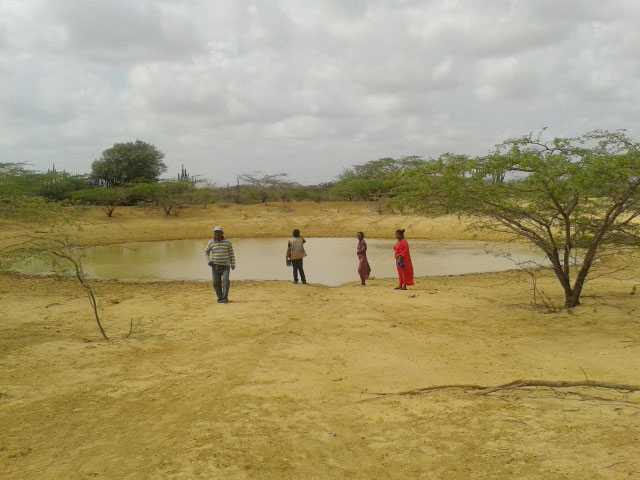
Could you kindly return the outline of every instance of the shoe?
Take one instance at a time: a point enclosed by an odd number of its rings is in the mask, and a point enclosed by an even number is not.
[[[298,284],[298,281],[294,281],[291,283],[295,284]]]
[[[360,287],[366,287],[366,285],[362,284],[360,285],[358,286]]]
[[[226,304],[229,303],[229,300],[227,299],[222,299],[221,303],[222,303]]]
[[[400,287],[395,287],[394,290],[402,290],[402,288]]]
[[[305,285],[308,283],[305,281],[303,281],[302,284]]]
[[[220,304],[223,303],[223,299],[218,299],[217,302],[218,303]]]

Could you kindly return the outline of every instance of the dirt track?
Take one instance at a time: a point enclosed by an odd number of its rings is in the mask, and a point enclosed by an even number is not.
[[[591,379],[640,384],[640,307],[632,288],[639,284],[640,264],[636,259],[620,281],[602,277],[588,284],[581,308],[553,313],[533,308],[529,276],[517,272],[440,278],[418,278],[414,290],[395,292],[393,280],[373,280],[367,288],[304,286],[281,282],[233,282],[229,305],[217,305],[210,285],[194,283],[123,284],[95,281],[106,329],[114,339],[111,343],[101,341],[83,290],[73,280],[0,275],[0,469],[3,479],[45,479],[322,478],[599,479],[640,477],[640,394],[593,389],[525,389],[482,396],[458,390],[378,398],[372,392],[397,392],[430,385],[476,383],[494,385],[518,378],[569,380]],[[223,224],[229,236],[284,236],[295,226],[310,236],[351,236],[359,229],[371,236],[391,236],[396,227],[407,228],[407,238],[467,239],[472,237],[455,218],[432,219],[380,215],[371,207],[356,204],[294,204],[183,210],[177,218],[164,218],[158,210],[118,209],[112,220],[93,210],[86,212],[80,243],[97,244],[126,241],[208,237],[213,224]],[[561,305],[557,282],[546,276],[539,285]],[[5,238],[32,227],[6,222],[2,225]]]

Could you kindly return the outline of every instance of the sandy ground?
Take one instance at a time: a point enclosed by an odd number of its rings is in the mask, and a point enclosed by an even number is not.
[[[218,305],[210,285],[202,283],[125,284],[114,282],[94,282],[110,343],[101,340],[84,291],[71,279],[33,278],[11,274],[0,274],[0,478],[5,479],[264,479],[585,479],[640,478],[640,394],[587,388],[559,389],[533,388],[499,392],[486,396],[463,390],[445,390],[419,395],[377,395],[442,384],[494,385],[521,378],[552,380],[598,380],[640,385],[640,307],[634,288],[640,284],[640,260],[617,259],[632,268],[614,278],[600,277],[587,285],[582,306],[571,312],[533,308],[530,277],[522,272],[417,279],[415,289],[394,292],[394,280],[372,280],[367,288],[306,286],[282,282],[232,282],[230,305]],[[289,204],[264,206],[189,208],[168,219],[157,209],[118,209],[110,220],[96,208],[86,210],[79,242],[87,245],[129,241],[208,237],[213,224],[223,224],[229,236],[285,236],[296,226],[309,236],[349,236],[362,229],[371,237],[392,237],[394,228],[407,228],[407,238],[462,239],[474,238],[456,218],[427,219],[415,216],[381,215],[373,207],[360,204]],[[2,222],[2,239],[45,227]],[[557,304],[563,303],[555,280],[544,275],[538,282]]]

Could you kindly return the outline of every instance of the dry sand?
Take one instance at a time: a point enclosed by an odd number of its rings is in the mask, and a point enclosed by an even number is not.
[[[426,394],[377,397],[376,392],[395,392],[441,384],[498,384],[519,378],[554,380],[590,379],[640,385],[640,328],[638,295],[631,294],[639,283],[640,261],[623,259],[632,268],[615,279],[600,277],[587,285],[582,305],[571,313],[533,308],[530,277],[519,272],[419,279],[409,292],[394,291],[394,280],[372,280],[367,288],[293,285],[285,282],[232,282],[229,306],[217,304],[210,285],[190,282],[133,284],[94,282],[110,343],[101,340],[84,291],[71,279],[35,278],[11,274],[0,275],[0,478],[5,479],[264,479],[585,479],[640,478],[640,394],[585,388],[562,389],[534,388],[500,392],[485,396],[462,390],[443,390]],[[183,209],[177,217],[165,218],[160,210],[119,208],[110,220],[99,209],[86,209],[79,241],[88,245],[129,241],[208,237],[214,224],[223,224],[229,236],[285,236],[296,226],[309,236],[349,236],[362,229],[371,237],[392,237],[395,227],[407,228],[407,238],[460,239],[474,238],[456,218],[427,219],[416,216],[380,215],[373,207],[361,204],[277,204]],[[3,240],[41,227],[4,221],[0,224]],[[556,304],[562,304],[558,283],[546,275],[538,282]]]

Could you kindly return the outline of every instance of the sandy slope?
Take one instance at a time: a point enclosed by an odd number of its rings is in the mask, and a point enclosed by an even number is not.
[[[618,280],[599,278],[588,285],[582,306],[571,313],[531,308],[531,280],[519,272],[442,278],[419,278],[415,288],[407,292],[393,291],[394,280],[373,280],[368,288],[308,286],[279,282],[233,282],[230,305],[216,304],[210,285],[194,283],[123,284],[95,282],[111,344],[101,341],[84,293],[72,280],[0,275],[0,477],[4,479],[87,478],[177,479],[190,478],[462,478],[606,479],[640,477],[640,394],[591,389],[529,389],[482,396],[460,390],[377,398],[374,392],[397,392],[436,384],[473,383],[492,385],[519,378],[566,380],[593,379],[640,384],[639,296],[630,294],[638,281],[639,262],[623,260],[634,268]],[[177,218],[164,218],[158,210],[118,209],[113,220],[92,209],[85,213],[81,243],[94,244],[150,239],[207,238],[213,224],[223,224],[230,236],[285,236],[295,226],[310,236],[346,236],[363,229],[371,236],[391,236],[395,227],[407,228],[408,238],[467,239],[473,236],[454,218],[434,219],[379,215],[373,207],[356,204],[295,204],[182,210]],[[6,238],[34,227],[4,222],[2,235]],[[555,280],[543,277],[540,286],[561,304]]]

